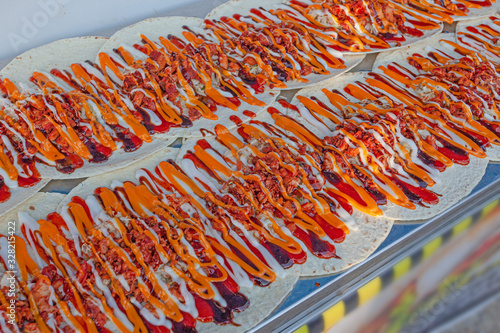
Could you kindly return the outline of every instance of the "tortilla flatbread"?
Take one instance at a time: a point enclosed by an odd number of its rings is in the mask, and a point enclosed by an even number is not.
[[[449,33],[442,33],[431,38],[427,43],[416,45],[404,50],[399,50],[381,55],[377,56],[373,65],[373,72],[383,73],[379,68],[381,66],[385,67],[392,62],[396,62],[407,68],[414,68],[408,63],[407,58],[415,53],[426,54],[430,51],[435,48],[443,50],[445,53],[452,54],[454,53],[454,47],[441,41],[447,41],[456,42],[455,38],[455,34]],[[500,161],[500,145],[492,145],[486,148],[486,152],[490,161]],[[494,112],[489,115],[495,116]]]
[[[427,219],[439,214],[458,202],[472,191],[482,178],[486,170],[488,163],[488,159],[481,159],[470,155],[470,163],[465,166],[455,164],[439,174],[440,182],[429,189],[438,194],[442,195],[439,199],[439,203],[426,208],[419,206],[414,210],[406,209],[388,201],[387,205],[381,207],[384,213],[384,217],[397,220],[408,221]],[[336,82],[324,87],[329,90],[336,89],[340,91],[348,84],[358,81],[363,81],[368,72],[358,72],[356,73],[348,73],[340,77]],[[326,104],[330,104],[328,98],[322,93],[320,89],[306,88],[298,92],[296,96],[314,96]],[[296,112],[292,110],[288,110],[288,114],[296,119],[300,123],[305,125],[321,138],[326,135],[315,128],[305,119]],[[297,97],[294,97],[291,104],[295,105],[299,104]]]
[[[307,248],[303,247],[307,254],[307,261],[300,265],[296,264],[285,271],[289,274],[296,274],[300,276],[318,276],[339,273],[361,262],[374,252],[385,239],[391,230],[393,223],[392,219],[384,217],[373,217],[357,211],[354,211],[349,224],[355,222],[357,229],[350,228],[350,233],[345,236],[345,240],[341,243],[335,244],[336,252],[340,259],[331,258],[326,260],[314,256]],[[191,139],[184,143],[180,150],[177,160],[177,164],[181,165],[182,160],[187,151],[192,150],[198,140]],[[223,155],[228,157],[232,156],[228,149],[221,145],[214,138],[205,138],[209,143],[213,147]],[[272,119],[267,112],[256,118],[257,120],[274,124]],[[212,180],[211,176],[200,169],[199,170],[206,178]],[[213,181],[213,185],[220,188],[220,185]],[[190,175],[189,170],[186,170],[188,176]],[[276,216],[275,220],[280,221]]]
[[[270,8],[276,5],[283,4],[282,0],[259,1],[251,0],[231,0],[213,9],[205,18],[210,20],[217,19],[223,16],[227,16],[229,17],[236,13],[243,15],[248,15],[251,9],[259,7]],[[343,58],[345,62],[345,68],[339,69],[327,68],[330,73],[329,75],[311,74],[305,77],[309,82],[300,82],[298,81],[286,83],[287,87],[284,90],[300,89],[301,88],[320,84],[325,81],[332,79],[339,75],[348,71],[360,63],[365,58],[365,54],[344,54]],[[342,55],[339,51],[339,56],[343,56]]]
[[[34,71],[47,72],[54,68],[62,69],[69,69],[70,64],[83,62],[87,60],[94,60],[97,53],[107,39],[102,37],[79,37],[77,38],[64,39],[29,50],[14,59],[0,72],[0,76],[8,78],[15,83],[25,83],[33,89],[38,89],[35,85],[28,81]],[[176,137],[160,137],[154,134],[152,143],[143,142],[143,146],[132,152],[126,152],[122,149],[115,150],[105,163],[90,163],[86,161],[84,166],[77,169],[71,174],[66,174],[59,172],[56,168],[39,163],[38,162],[37,167],[42,177],[54,179],[70,179],[87,177],[122,168],[168,146],[175,141]]]
[[[231,0],[213,9],[206,17],[206,19],[216,19],[225,16],[231,16],[237,13],[243,15],[248,14],[252,8],[257,8],[261,7],[265,9],[270,9],[278,5],[289,2],[282,0]],[[347,62],[353,61],[347,56],[353,56],[357,54],[365,54],[380,53],[406,47],[411,45],[418,44],[435,35],[441,33],[443,26],[441,23],[441,28],[434,30],[423,30],[423,36],[417,37],[405,36],[405,41],[399,46],[392,47],[387,49],[380,49],[367,51],[353,52],[346,51],[340,52],[344,54],[347,68]],[[299,88],[308,86],[310,85],[298,85],[290,86],[289,89]],[[331,69],[332,75],[337,72]],[[316,83],[321,82],[320,78],[318,78]],[[339,71],[336,75],[339,75],[343,72]]]
[[[183,26],[188,26],[195,32],[200,30],[203,20],[195,17],[160,17],[147,19],[117,31],[102,47],[98,53],[104,52],[110,54],[114,54],[113,50],[125,45],[131,47],[141,41],[141,34],[155,42],[159,42],[158,37],[172,35],[182,38]],[[252,118],[244,114],[244,111],[248,111],[258,114],[269,105],[273,103],[276,98],[279,94],[279,90],[271,90],[267,89],[265,92],[254,96],[265,103],[265,107],[250,105],[242,100],[237,112],[230,109],[219,105],[215,114],[219,119],[213,120],[201,118],[193,122],[193,126],[186,128],[171,128],[168,132],[154,135],[159,137],[170,138],[184,137],[186,138],[200,136],[200,129],[212,130],[216,125],[222,121],[226,121],[233,115],[238,117],[243,121],[247,121]]]
[[[240,292],[247,296],[250,302],[249,308],[242,312],[234,314],[234,322],[243,325],[238,327],[231,325],[220,326],[213,323],[204,323],[198,322],[197,329],[200,332],[243,332],[258,324],[261,320],[270,315],[273,311],[290,292],[298,279],[297,275],[290,275],[278,279],[267,287],[241,287]],[[59,204],[58,211],[60,211],[66,204],[70,202],[72,197],[77,196],[84,198],[92,194],[95,188],[100,187],[110,187],[114,181],[135,181],[136,170],[144,168],[152,170],[162,161],[170,159],[175,159],[178,153],[178,149],[167,149],[146,158],[140,162],[111,174],[92,177],[83,182],[73,189]],[[265,295],[273,294],[272,299]]]

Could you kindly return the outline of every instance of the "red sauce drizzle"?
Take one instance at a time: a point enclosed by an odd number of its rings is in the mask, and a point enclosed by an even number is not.
[[[250,118],[253,118],[257,115],[253,112],[248,110],[244,110],[246,111],[243,111],[243,115],[244,115]]]

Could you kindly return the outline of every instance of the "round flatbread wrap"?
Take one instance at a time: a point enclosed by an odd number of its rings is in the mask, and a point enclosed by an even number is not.
[[[298,279],[298,275],[291,274],[277,279],[267,287],[247,286],[242,286],[239,291],[248,298],[250,306],[247,309],[239,313],[234,313],[234,317],[233,322],[242,326],[226,325],[222,326],[211,323],[204,323],[198,322],[196,328],[198,332],[244,332],[256,325],[272,313],[290,293]],[[60,202],[58,209],[59,211],[69,203],[73,197],[77,196],[83,198],[93,194],[95,189],[99,187],[105,187],[112,188],[112,184],[116,182],[137,181],[137,171],[144,168],[153,171],[160,162],[176,158],[179,151],[178,149],[167,149],[148,157],[135,164],[111,174],[91,177],[78,185]]]
[[[135,44],[140,44],[142,39],[141,35],[143,35],[151,41],[162,47],[158,38],[172,35],[184,40],[186,42],[182,34],[186,26],[195,33],[202,32],[202,27],[203,20],[195,17],[159,17],[144,20],[120,30],[111,36],[107,42],[103,45],[99,51],[118,57],[114,50],[123,47],[128,51],[132,51]],[[229,108],[218,105],[217,109],[214,113],[218,119],[213,120],[204,118],[200,118],[194,121],[192,126],[186,128],[178,127],[170,128],[167,132],[154,135],[166,139],[182,137],[187,138],[200,136],[200,130],[204,130],[211,131],[219,123],[226,122],[230,125],[228,119],[232,116],[238,117],[241,121],[246,122],[274,102],[276,98],[279,94],[279,90],[266,89],[263,93],[255,94],[253,96],[262,102],[263,106],[252,105],[240,99],[241,103],[236,112]],[[146,55],[136,50],[133,54],[136,59],[146,59]]]
[[[428,219],[441,213],[460,201],[469,194],[481,180],[485,172],[489,160],[478,158],[470,155],[470,163],[467,165],[461,165],[455,164],[438,174],[438,178],[435,185],[428,188],[439,196],[439,203],[426,207],[418,206],[413,210],[401,207],[389,201],[386,205],[380,206],[383,211],[383,216],[387,218],[403,221],[411,221]],[[340,77],[336,82],[322,88],[332,91],[337,90],[341,92],[349,84],[356,84],[356,82],[363,82],[367,77],[369,72],[359,72],[355,73],[348,73]],[[295,105],[301,104],[296,96],[312,97],[313,96],[330,107],[335,110],[324,93],[320,89],[310,88],[306,88],[298,92],[290,104]],[[321,138],[327,136],[321,131],[308,119],[301,116],[298,112],[288,109],[288,114]],[[359,102],[355,100],[350,95],[344,94],[348,100],[350,96],[353,102]],[[323,119],[327,124],[328,120]]]
[[[307,254],[307,259],[305,263],[301,264],[296,264],[286,270],[286,274],[292,274],[302,276],[318,276],[339,273],[363,261],[376,250],[389,234],[393,224],[393,220],[385,217],[373,217],[357,211],[355,211],[349,219],[348,227],[352,225],[343,242],[335,244],[336,254],[339,258],[322,259],[313,255],[303,244],[302,248]],[[188,151],[193,151],[194,146],[197,144],[197,140],[192,139],[184,143],[180,150],[177,160],[177,164],[182,167],[184,157]],[[233,155],[228,149],[213,138],[205,138],[206,141],[223,156],[232,159]],[[266,112],[255,119],[261,122],[266,122],[270,124],[274,124],[272,117]],[[275,217],[274,218],[282,229],[286,229],[283,219]],[[205,181],[209,179],[213,180],[204,170],[198,169],[204,177]],[[192,178],[195,177],[188,168],[184,168],[186,174]],[[222,186],[213,182],[212,186],[220,188]],[[269,229],[270,234],[274,234],[273,230]],[[232,131],[233,135],[237,136],[236,132]],[[262,220],[262,216],[257,218]]]
[[[304,77],[308,82],[295,81],[287,82],[287,86],[284,90],[298,89],[310,86],[321,84],[325,81],[330,80],[350,70],[360,63],[365,58],[364,54],[343,54],[339,52],[333,52],[333,54],[344,61],[345,68],[333,69],[335,68],[327,68],[330,73],[326,75],[312,73]],[[246,15],[250,14],[251,9],[261,7],[265,9],[270,9],[278,5],[284,4],[282,0],[259,1],[251,0],[231,0],[213,9],[205,18],[209,20],[215,20],[225,16],[230,17],[234,14]]]
[[[29,90],[35,92],[40,91],[29,79],[35,71],[49,75],[51,69],[67,70],[71,71],[70,66],[76,63],[83,63],[88,60],[93,61],[96,55],[107,39],[102,37],[77,37],[79,38],[64,39],[32,49],[15,58],[0,72],[0,76],[8,78],[19,86],[30,86]],[[166,147],[173,143],[178,137],[167,137],[153,134],[153,141],[149,143],[143,142],[142,146],[135,151],[127,152],[120,148],[113,152],[106,162],[98,163],[91,163],[84,159],[85,165],[71,173],[61,173],[54,167],[37,162],[37,167],[42,177],[53,179],[71,179],[89,177],[122,168]],[[69,91],[74,89],[64,84],[61,80],[54,79]],[[98,114],[98,111],[94,110],[94,114]]]
[[[278,0],[231,0],[213,9],[206,17],[206,19],[214,20],[224,16],[230,17],[235,14],[248,15],[251,9],[258,8],[262,8],[267,10],[274,9],[287,4],[290,1]],[[356,52],[344,51],[346,52],[338,52],[344,55],[346,63],[346,67],[351,67],[347,64],[356,58],[349,58],[357,54],[365,54],[379,53],[406,47],[412,45],[421,43],[442,31],[444,25],[440,24],[440,28],[432,30],[422,30],[423,34],[421,37],[405,36],[405,41],[399,42],[386,49],[378,49]],[[313,80],[320,80],[320,78],[312,77],[310,85],[298,84],[290,85],[290,89],[292,89],[309,86],[313,84]],[[340,69],[337,73],[333,70],[331,75],[341,75]]]
[[[387,68],[388,65],[394,62],[399,64],[403,67],[416,72],[418,71],[407,61],[409,57],[416,54],[427,55],[429,52],[438,50],[450,56],[455,55],[457,59],[463,56],[455,52],[454,47],[448,43],[456,43],[456,35],[451,33],[443,33],[433,37],[426,43],[413,46],[403,50],[398,50],[391,52],[378,55],[373,64],[373,72],[382,73],[381,67]],[[486,152],[489,160],[496,162],[500,161],[500,145],[491,144],[489,147],[486,147]],[[485,112],[492,117],[497,118],[496,114],[493,110],[485,109]],[[458,42],[462,47],[467,47],[459,42]]]

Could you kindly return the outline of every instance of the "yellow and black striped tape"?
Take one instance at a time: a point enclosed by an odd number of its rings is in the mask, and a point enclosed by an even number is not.
[[[470,227],[496,208],[500,204],[500,200],[496,200],[485,206],[480,212],[468,217],[440,236],[435,238],[409,256],[401,260],[390,269],[370,281],[354,292],[348,295],[346,299],[337,303],[325,311],[319,316],[315,317],[306,324],[297,329],[294,333],[321,333],[335,325],[339,321],[348,314],[357,308],[366,303],[377,295],[387,286],[392,282],[397,280],[404,276],[415,266],[432,255],[444,244],[449,240],[469,229]]]

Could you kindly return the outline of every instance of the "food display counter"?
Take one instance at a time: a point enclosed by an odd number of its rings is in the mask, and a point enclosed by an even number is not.
[[[479,249],[498,228],[500,197],[500,164],[490,163],[483,178],[470,195],[434,218],[394,225],[389,235],[376,252],[363,262],[343,272],[326,276],[300,279],[290,294],[273,314],[254,327],[250,332],[281,332],[312,333],[345,331],[354,326],[360,332],[383,331],[424,332],[454,318],[445,308],[438,311],[432,308],[428,311],[421,310],[417,316],[395,316],[397,308],[404,313],[421,309],[419,305],[439,295],[433,304],[441,302],[444,307],[460,300],[461,305],[453,309],[458,314],[481,302],[481,297],[473,299],[464,295],[480,281],[480,275],[475,275],[460,283],[446,284],[449,293],[443,296],[440,292],[443,288],[442,282],[456,276],[456,269],[464,262],[457,262],[449,267],[439,265],[449,259],[439,257],[441,253],[455,252],[463,255],[464,261]],[[187,6],[176,4],[177,8],[157,13],[158,16],[186,15],[204,17],[210,10],[224,1],[201,1]],[[500,250],[492,239],[488,254],[482,263],[482,277],[491,272],[496,272]],[[41,192],[67,193],[84,179],[70,180],[52,180]],[[351,71],[369,71],[377,54],[370,54]],[[439,278],[430,278],[423,296],[419,294],[418,280],[424,278],[429,271],[435,271]],[[478,296],[485,296],[500,291],[500,284],[488,283]],[[96,35],[109,36],[126,24],[117,20],[116,27],[94,32]],[[280,93],[290,101],[298,90],[290,90]],[[0,68],[12,59],[0,59]],[[445,31],[453,31],[454,26],[445,25]],[[182,143],[178,139],[172,147],[180,147]],[[71,2],[67,6],[68,11],[72,9]],[[459,251],[467,247],[466,254]],[[451,292],[455,298],[449,298]],[[464,268],[459,272],[469,271]],[[369,312],[377,314],[369,316]],[[387,318],[382,324],[382,318]]]

